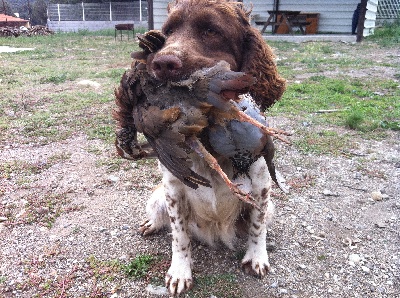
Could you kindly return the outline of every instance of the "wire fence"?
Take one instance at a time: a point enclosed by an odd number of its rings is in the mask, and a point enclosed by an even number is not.
[[[147,1],[134,1],[129,3],[125,2],[94,3],[63,4],[49,4],[47,13],[49,21],[121,21],[132,20],[138,22],[147,21]]]

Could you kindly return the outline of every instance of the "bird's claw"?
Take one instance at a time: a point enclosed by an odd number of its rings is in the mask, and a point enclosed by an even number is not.
[[[261,211],[261,209],[256,200],[249,194],[251,193],[246,193],[240,189],[239,190],[238,184],[231,183],[230,186],[231,191],[242,201],[251,205],[257,209]]]

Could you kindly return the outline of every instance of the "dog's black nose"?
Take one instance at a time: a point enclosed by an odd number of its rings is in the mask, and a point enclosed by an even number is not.
[[[152,62],[152,69],[153,71],[155,76],[159,79],[165,80],[177,78],[180,74],[183,64],[181,60],[177,56],[173,55],[158,55],[160,56],[156,56]]]

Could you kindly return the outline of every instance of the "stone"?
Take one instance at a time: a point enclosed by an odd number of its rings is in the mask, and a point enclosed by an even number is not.
[[[383,222],[380,221],[375,223],[376,227],[380,228],[384,229],[382,228],[387,228],[387,224]]]
[[[369,273],[370,273],[370,269],[369,268],[365,266],[361,266],[361,268],[364,272]]]
[[[381,201],[383,200],[383,196],[381,192],[379,191],[374,191],[372,192],[371,193],[371,198],[375,201]]]
[[[323,192],[323,194],[327,196],[331,196],[333,194],[330,190],[326,189],[324,189]]]
[[[149,293],[155,295],[169,295],[168,289],[166,287],[162,286],[157,286],[150,284],[148,286],[147,284],[146,291]]]
[[[336,193],[333,193],[331,190],[325,189],[323,191],[323,195],[327,196],[331,196],[336,197],[340,195]]]
[[[101,86],[98,82],[90,80],[82,80],[77,83],[78,85],[87,86],[88,86],[96,88],[99,88]]]
[[[274,288],[278,287],[278,282],[277,281],[273,283],[269,286],[272,288]]]
[[[354,263],[359,263],[361,261],[361,257],[357,254],[350,254],[349,257],[349,261],[353,262]]]
[[[109,181],[115,183],[119,181],[119,177],[112,175],[111,174],[108,178]]]
[[[307,266],[303,264],[299,264],[298,267],[301,269],[306,269],[307,267]]]
[[[281,288],[280,290],[279,288],[279,293],[282,294],[287,294],[288,292],[288,290],[283,288]]]

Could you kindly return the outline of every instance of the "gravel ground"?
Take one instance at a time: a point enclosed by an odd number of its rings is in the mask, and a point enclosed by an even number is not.
[[[165,231],[149,237],[141,237],[136,230],[145,217],[145,203],[152,190],[161,180],[154,161],[124,162],[115,168],[111,162],[117,160],[112,146],[78,134],[63,142],[46,145],[8,143],[0,151],[0,162],[15,160],[47,165],[42,170],[24,177],[31,182],[21,185],[21,178],[13,175],[1,181],[0,214],[9,214],[0,218],[0,297],[157,297],[145,289],[150,282],[148,278],[132,279],[114,266],[112,262],[126,264],[139,254],[159,255],[162,261],[152,274],[159,277],[165,274],[170,254],[170,235]],[[239,241],[237,253],[221,247],[213,249],[195,242],[193,246],[194,275],[198,282],[201,276],[228,274],[235,277],[228,295],[198,290],[198,297],[400,297],[400,200],[400,161],[399,132],[389,132],[389,136],[382,140],[365,140],[353,135],[354,149],[345,151],[339,156],[300,153],[295,147],[278,143],[278,166],[292,188],[290,194],[284,195],[275,187],[273,191],[276,208],[276,218],[268,233],[272,272],[262,280],[247,276],[240,270],[238,254],[244,251],[244,240]],[[56,219],[51,226],[39,219],[55,210],[50,203],[40,206],[32,205],[33,198],[42,199],[50,194],[59,194],[65,201]],[[298,129],[299,121],[295,119],[275,118],[270,123],[275,127],[282,127],[289,131]],[[316,124],[301,124],[303,130],[319,130]],[[50,162],[49,157],[57,154],[66,158]],[[326,128],[347,134],[351,132],[334,128]],[[294,141],[301,136],[290,137]]]

